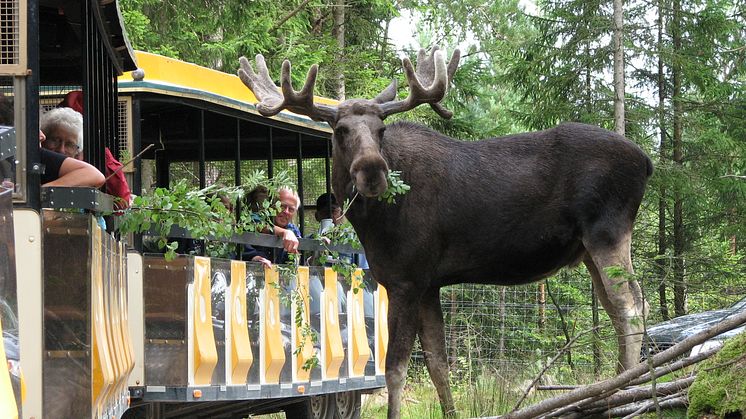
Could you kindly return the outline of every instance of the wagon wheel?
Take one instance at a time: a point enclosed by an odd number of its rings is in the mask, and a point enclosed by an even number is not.
[[[301,402],[290,405],[284,409],[286,419],[335,419],[335,400],[333,395],[319,395],[306,398],[306,399]]]
[[[334,396],[336,406],[335,419],[360,419],[361,401],[361,395],[359,391],[347,391],[349,392],[337,393]]]

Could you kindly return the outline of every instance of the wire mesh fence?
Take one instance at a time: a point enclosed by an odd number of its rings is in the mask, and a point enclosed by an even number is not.
[[[520,286],[495,286],[471,284],[463,284],[444,288],[441,293],[441,302],[445,320],[445,332],[447,351],[452,371],[456,374],[472,373],[476,370],[516,370],[531,367],[541,368],[571,340],[578,337],[569,350],[553,364],[552,369],[569,370],[574,372],[593,373],[614,363],[616,357],[614,332],[605,312],[594,305],[590,280],[568,272],[564,272],[551,280]],[[422,353],[415,352],[415,363]],[[596,333],[589,332],[595,326],[599,326]]]

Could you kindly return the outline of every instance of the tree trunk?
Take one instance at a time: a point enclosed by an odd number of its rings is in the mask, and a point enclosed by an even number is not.
[[[673,83],[673,158],[674,164],[681,168],[683,163],[682,126],[682,70],[679,56],[682,48],[681,25],[681,5],[680,0],[674,0],[672,21],[673,61],[672,73]],[[673,266],[674,276],[674,309],[676,317],[686,314],[686,285],[684,271],[684,262],[683,257],[685,245],[683,218],[683,195],[680,180],[674,187],[673,232],[674,262]]]
[[[615,131],[621,135],[625,135],[625,111],[624,107],[625,89],[624,64],[623,33],[623,0],[614,0],[613,5],[613,29],[614,51],[614,115]]]
[[[345,37],[345,0],[337,0],[334,9],[334,19],[333,34],[336,38],[338,55],[337,60],[339,64],[335,67],[338,69],[335,78],[335,87],[337,99],[341,101],[345,100],[346,93],[345,89],[344,66],[341,64],[344,63]]]
[[[666,228],[666,202],[667,188],[662,182],[659,191],[658,214],[658,258],[656,262],[658,267],[659,275],[659,304],[661,316],[665,321],[670,318],[666,293],[667,264],[665,258],[668,242]],[[662,164],[667,159],[666,138],[665,109],[665,79],[664,75],[663,50],[664,3],[663,0],[659,0],[658,5],[658,35],[657,39],[658,69],[658,118],[660,138],[659,160]]]

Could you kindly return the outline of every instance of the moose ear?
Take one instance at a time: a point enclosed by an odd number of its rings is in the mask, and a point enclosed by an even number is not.
[[[393,79],[391,83],[380,93],[373,99],[376,103],[380,104],[392,101],[396,98],[397,88],[397,80]]]

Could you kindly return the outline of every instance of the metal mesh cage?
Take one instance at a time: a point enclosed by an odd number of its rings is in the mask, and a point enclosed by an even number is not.
[[[21,75],[25,73],[26,69],[26,53],[25,49],[26,41],[25,37],[26,1],[22,0],[0,0],[0,73],[5,74],[14,74]]]
[[[132,158],[137,153],[133,149],[132,141],[131,118],[130,119],[131,111],[131,98],[127,97],[119,97],[117,101],[118,123],[117,127],[118,139],[118,155],[121,162],[124,163]],[[134,171],[134,165],[130,163],[123,170],[126,172],[130,172]]]

